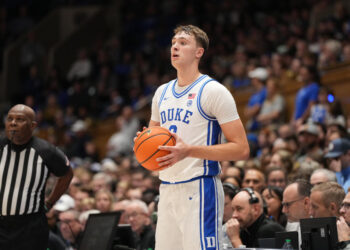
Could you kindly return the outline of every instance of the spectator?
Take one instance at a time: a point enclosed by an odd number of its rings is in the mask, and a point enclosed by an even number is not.
[[[317,73],[314,67],[303,66],[300,70],[300,78],[303,83],[303,87],[298,91],[295,100],[295,106],[293,118],[294,124],[297,129],[306,120],[309,115],[311,107],[317,100],[317,98],[319,87],[317,81]]]
[[[223,81],[223,84],[232,92],[236,91],[236,90],[248,87],[250,85],[250,81],[248,77],[246,75],[246,63],[241,61],[240,61],[233,63],[230,67],[230,75],[226,77]]]
[[[113,211],[117,211],[122,212],[119,222],[119,224],[128,224],[128,217],[125,211],[127,206],[129,205],[131,201],[126,199],[124,200],[118,201],[113,203],[112,208]]]
[[[232,216],[232,208],[231,204],[232,200],[237,193],[239,192],[239,188],[238,187],[233,185],[230,183],[223,182],[223,187],[225,198],[224,205],[224,209],[223,224],[225,224]]]
[[[267,93],[265,85],[265,82],[268,76],[268,71],[264,68],[256,68],[248,73],[248,76],[252,79],[251,82],[255,90],[255,92],[250,98],[246,107],[245,106],[244,114],[247,119],[249,119],[246,125],[247,130],[250,131],[256,131],[259,127],[258,123],[255,117],[259,114],[261,108],[263,103],[266,98]]]
[[[67,77],[68,81],[80,80],[88,78],[90,76],[92,69],[92,64],[90,60],[87,55],[87,51],[85,49],[81,49],[78,54],[78,56],[76,60],[71,66],[68,73]]]
[[[271,158],[270,165],[273,166],[280,167],[285,170],[288,174],[292,172],[293,168],[293,156],[289,151],[285,150],[278,150],[273,154]]]
[[[323,87],[320,87],[317,99],[317,101],[311,106],[310,115],[309,120],[308,118],[309,123],[318,123],[325,124],[330,118],[330,110],[331,106],[328,100],[328,96],[329,92],[327,88]]]
[[[262,195],[263,198],[266,203],[267,211],[267,217],[278,223],[284,228],[285,228],[287,222],[287,218],[285,214],[282,213],[283,189],[280,188],[275,186],[268,186],[263,190]]]
[[[75,202],[73,198],[67,194],[65,194],[60,197],[60,198],[55,204],[53,207],[54,210],[59,212],[63,212],[72,209],[74,209],[75,205]]]
[[[294,135],[294,131],[292,126],[290,124],[284,123],[286,124],[281,124],[278,129],[278,134],[280,138],[285,139],[289,137]]]
[[[285,107],[285,101],[283,96],[279,94],[278,90],[277,81],[277,80],[273,78],[269,78],[267,81],[266,85],[267,95],[266,93],[266,98],[263,103],[259,113],[258,112],[257,120],[261,126],[270,126],[273,128],[277,128],[277,126],[281,124],[284,120],[284,116],[283,112]]]
[[[267,186],[273,186],[281,188],[283,191],[286,186],[287,182],[287,173],[283,168],[279,167],[270,167],[267,171],[266,176],[267,182]]]
[[[241,181],[243,180],[244,176],[244,172],[243,168],[236,166],[231,166],[226,169],[226,171],[222,174],[226,177],[236,177]]]
[[[227,223],[227,233],[229,237],[234,248],[238,248],[243,245],[247,247],[259,247],[258,238],[265,238],[274,237],[275,233],[284,231],[283,227],[277,223],[267,219],[263,212],[263,202],[261,197],[259,193],[249,188],[249,191],[243,190],[236,194],[232,201],[233,214],[231,219]]]
[[[223,225],[223,232],[224,236],[223,237],[223,241],[224,249],[227,249],[228,247],[232,247],[232,245],[230,239],[227,234],[226,223],[232,216],[233,212],[231,202],[232,204],[232,200],[237,193],[239,192],[239,188],[231,183],[223,182],[224,197],[224,206]]]
[[[59,213],[60,227],[60,229],[63,237],[66,241],[68,245],[68,247],[70,247],[74,249],[79,249],[79,246],[81,242],[83,233],[83,225],[80,223],[79,218],[80,215],[78,211],[72,209]]]
[[[350,170],[350,140],[344,138],[340,138],[340,139],[333,140],[329,145],[327,155],[326,153],[325,158],[329,159],[329,169],[330,169],[336,172],[336,175],[338,183],[342,186],[344,190],[348,190],[350,186],[350,176],[349,178]]]
[[[139,122],[137,118],[134,114],[132,108],[129,106],[125,106],[122,111],[122,115],[116,118],[116,122],[117,132],[112,135],[108,141],[107,146],[107,156],[112,158],[119,157],[122,155],[127,155],[131,154],[133,146],[133,139],[135,135],[139,128]]]
[[[297,160],[301,162],[307,158],[315,159],[322,158],[323,152],[323,151],[320,146],[319,135],[319,130],[318,128],[315,124],[311,123],[309,124],[304,124],[299,127],[298,134],[298,139],[300,147],[299,156]]]
[[[243,188],[247,188],[248,187],[254,189],[252,190],[259,192],[260,194],[266,184],[265,177],[264,173],[260,170],[256,168],[250,168],[245,171],[244,180],[243,178],[242,186]]]
[[[75,192],[74,197],[75,205],[75,209],[80,212],[82,212],[83,211],[82,202],[85,199],[90,197],[90,195],[91,191],[85,188],[77,188],[79,189]]]
[[[31,65],[42,65],[39,63],[43,63],[43,58],[45,54],[45,50],[43,46],[40,42],[37,41],[35,33],[33,30],[32,30],[27,33],[27,39],[23,45],[22,44],[20,55],[20,62],[23,76],[25,76],[28,74],[28,70]]]
[[[96,193],[97,191],[102,189],[111,191],[112,187],[112,177],[102,172],[94,175],[92,179],[92,184],[91,182],[93,192]]]
[[[340,216],[338,221],[337,222],[338,239],[339,241],[338,245],[340,249],[347,249],[349,248],[350,240],[350,226],[349,228],[350,222],[350,193],[348,192],[341,204],[340,208],[340,212],[341,216]]]
[[[314,186],[315,185],[326,182],[337,182],[337,179],[335,173],[332,171],[327,169],[321,168],[322,169],[317,169],[313,171],[310,177],[310,184]]]
[[[149,216],[148,211],[147,205],[143,202],[139,200],[132,200],[126,207],[126,213],[130,224],[133,231],[137,237],[137,245],[136,249],[139,250],[151,248],[153,249],[155,246],[155,233],[151,225],[151,221]]]
[[[299,223],[301,219],[309,218],[310,198],[310,193],[312,186],[308,181],[300,179],[288,185],[285,189],[283,193],[283,200],[282,205],[283,207],[282,212],[287,216],[288,222],[286,226],[286,231],[299,231],[299,242],[301,242],[300,224]]]
[[[315,186],[311,189],[310,200],[310,204],[311,204],[310,208],[309,213],[312,218],[329,217],[333,216],[338,217],[340,216],[339,209],[340,211],[341,204],[345,196],[344,190],[338,183],[334,182],[325,182]]]
[[[101,189],[97,191],[95,195],[96,209],[103,213],[112,211],[113,201],[114,199],[112,194],[110,191],[102,189]]]

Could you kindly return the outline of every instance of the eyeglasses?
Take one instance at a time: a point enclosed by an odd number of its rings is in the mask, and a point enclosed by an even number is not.
[[[346,210],[350,208],[350,203],[345,202],[341,204],[340,208],[344,207],[345,210],[346,208]]]
[[[281,205],[282,203],[282,207],[286,206],[284,207],[289,208],[292,204],[305,198],[306,197],[301,197],[303,198],[299,198],[299,199],[287,202],[282,202]]]
[[[126,214],[127,218],[129,218],[133,217],[134,218],[140,215],[146,215],[147,217],[147,214],[146,213],[138,212],[133,212],[129,214]]]
[[[67,219],[63,220],[59,220],[58,222],[61,224],[71,224],[73,222],[80,222],[76,219]]]

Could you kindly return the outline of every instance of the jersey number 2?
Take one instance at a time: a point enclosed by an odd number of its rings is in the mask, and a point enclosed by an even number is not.
[[[169,128],[170,131],[174,133],[178,132],[177,131],[177,126],[175,125],[171,125]]]

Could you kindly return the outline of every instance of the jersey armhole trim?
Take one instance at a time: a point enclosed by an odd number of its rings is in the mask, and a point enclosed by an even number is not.
[[[210,79],[205,82],[204,82],[199,91],[197,98],[197,107],[199,111],[200,114],[206,119],[212,121],[216,120],[216,118],[214,117],[212,117],[206,114],[202,108],[201,103],[201,97],[204,87],[210,82],[215,80],[211,79]]]
[[[173,80],[168,83],[167,84],[163,91],[162,92],[159,103],[158,102],[158,107],[160,107],[161,103],[164,98],[165,95],[168,88],[171,84],[171,83],[175,81],[176,80]]]

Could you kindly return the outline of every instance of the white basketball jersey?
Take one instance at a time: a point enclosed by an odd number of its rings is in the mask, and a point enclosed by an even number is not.
[[[171,81],[165,85],[159,99],[157,100],[159,111],[159,121],[161,126],[167,128],[178,135],[186,144],[195,145],[214,145],[221,142],[221,129],[218,122],[215,117],[211,117],[203,111],[203,107],[207,104],[201,102],[201,95],[204,87],[208,84],[220,84],[206,75],[201,75],[196,81],[180,92],[176,92],[176,80]],[[188,181],[201,176],[217,176],[220,172],[220,166],[217,161],[213,161],[195,158],[187,157],[171,167],[164,170],[160,171],[159,176],[162,181],[173,183]]]

